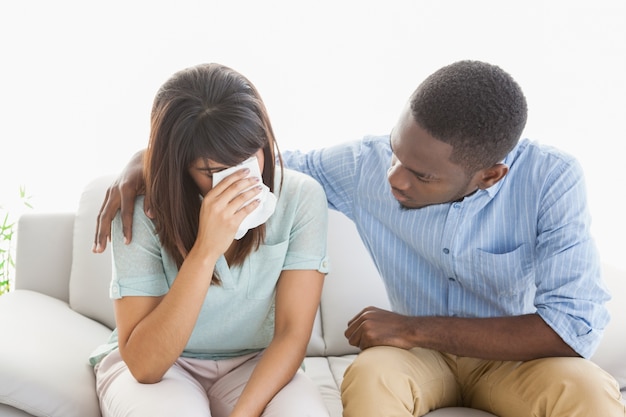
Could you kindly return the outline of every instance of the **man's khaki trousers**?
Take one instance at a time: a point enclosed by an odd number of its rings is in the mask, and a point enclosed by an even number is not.
[[[502,417],[626,417],[626,411],[617,382],[607,373],[592,362],[581,358],[547,358],[524,362],[492,361],[456,356],[419,348],[408,350],[390,347],[374,347],[361,352],[345,373],[342,388],[342,399],[344,407],[344,417],[402,417],[421,416],[435,409],[446,407],[463,406],[483,410]]]

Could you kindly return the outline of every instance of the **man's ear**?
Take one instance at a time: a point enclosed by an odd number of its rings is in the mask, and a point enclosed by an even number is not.
[[[508,166],[502,163],[498,163],[490,167],[479,171],[478,184],[478,189],[486,189],[492,186],[502,179],[507,174],[509,169]]]

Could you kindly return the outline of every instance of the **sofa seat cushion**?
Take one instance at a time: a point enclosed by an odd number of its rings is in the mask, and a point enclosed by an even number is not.
[[[100,412],[95,391],[95,380],[92,367],[88,364],[88,358],[91,351],[108,338],[111,330],[104,326],[75,312],[64,302],[51,297],[27,290],[17,290],[2,296],[0,300],[0,316],[3,320],[2,338],[3,354],[0,359],[0,403],[25,411],[35,416],[82,417],[100,417]]]
[[[342,406],[339,389],[336,379],[331,371],[328,358],[323,356],[317,357],[306,357],[304,361],[304,366],[305,374],[317,385],[331,417],[342,417]]]

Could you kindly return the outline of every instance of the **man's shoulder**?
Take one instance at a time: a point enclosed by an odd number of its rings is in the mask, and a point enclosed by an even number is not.
[[[373,152],[377,152],[375,153],[390,151],[390,135],[366,135],[360,139],[344,142],[330,147],[330,148],[341,149],[352,153],[359,154]]]
[[[535,161],[542,163],[548,160],[561,161],[562,163],[569,164],[576,162],[576,158],[567,152],[554,146],[527,139],[521,141],[513,152],[516,158],[522,156],[524,161],[530,162]]]
[[[364,137],[360,141],[361,147],[367,150],[379,152],[390,152],[390,135],[369,135]]]
[[[508,196],[515,195],[514,201],[530,200],[545,201],[546,193],[552,193],[556,195],[561,195],[577,184],[584,184],[584,172],[581,165],[575,157],[564,151],[555,147],[524,139],[507,157],[504,162],[509,167],[509,171],[503,180],[493,187],[492,196],[496,193],[501,196]]]
[[[387,166],[391,157],[390,139],[389,135],[368,135],[353,143],[351,150],[354,160],[359,169],[368,172],[381,164]]]
[[[546,175],[552,175],[556,173],[570,171],[573,169],[577,171],[581,170],[579,162],[574,156],[563,150],[556,147],[527,139],[523,139],[504,161],[511,169],[513,173],[517,172],[518,174],[527,175],[531,174],[536,178]]]

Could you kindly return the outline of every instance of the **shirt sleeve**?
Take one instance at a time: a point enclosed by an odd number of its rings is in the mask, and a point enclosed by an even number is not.
[[[143,197],[138,197],[135,203],[132,231],[132,239],[129,244],[125,244],[122,229],[122,222],[119,212],[112,222],[111,241],[113,264],[112,279],[110,287],[110,298],[117,299],[127,296],[160,296],[166,293],[169,289],[164,268],[164,261],[162,255],[162,249],[152,221],[146,216],[143,210]]]
[[[328,273],[327,244],[328,210],[325,194],[320,184],[309,177],[298,174],[299,185],[292,187],[292,194],[287,197],[294,208],[293,219],[289,233],[288,247],[283,264],[283,270],[317,270],[323,273]]]
[[[330,208],[340,211],[353,219],[353,212],[354,192],[358,178],[359,157],[361,152],[362,141],[354,141],[347,143],[310,151],[305,153],[298,151],[287,151],[283,153],[283,159],[286,167],[306,174],[312,177],[322,185]]]
[[[546,180],[540,200],[541,204],[538,214],[536,294],[535,303],[538,313],[559,335],[568,344],[581,356],[589,358],[598,346],[609,317],[605,302],[610,298],[607,288],[602,281],[599,255],[589,229],[591,220],[587,204],[586,190],[581,167],[574,159],[555,166],[551,174]]]

